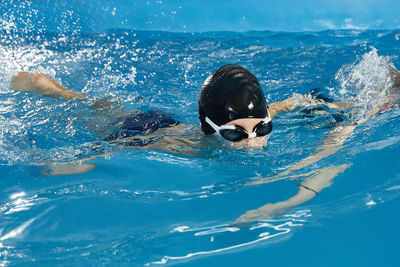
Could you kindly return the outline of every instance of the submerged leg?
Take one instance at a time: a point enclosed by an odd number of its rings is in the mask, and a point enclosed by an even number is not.
[[[66,100],[87,99],[88,96],[71,90],[67,88],[60,83],[51,79],[46,75],[42,73],[36,74],[22,71],[12,78],[12,90],[30,93],[38,93],[45,96],[56,97],[60,97]],[[101,100],[97,100],[92,104],[92,108],[95,110],[103,111],[107,112],[114,108],[120,107],[105,99]]]
[[[45,96],[55,97],[59,97],[63,98],[67,100],[86,99],[88,97],[83,94],[75,92],[65,87],[61,84],[51,79],[43,73],[35,74],[28,72],[19,72],[12,80],[12,89],[16,91],[26,92],[31,93],[37,93],[41,94]]]

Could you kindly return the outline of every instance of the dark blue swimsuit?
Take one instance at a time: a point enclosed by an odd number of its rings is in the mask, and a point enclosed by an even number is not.
[[[114,127],[113,131],[104,138],[105,141],[117,141],[125,138],[134,137],[145,136],[150,134],[154,132],[159,129],[164,128],[171,127],[179,124],[179,122],[173,119],[171,115],[169,115],[153,110],[151,110],[146,112],[133,115],[127,117],[119,118],[114,122],[112,127]],[[130,138],[128,142],[123,142],[124,145],[129,146],[144,146],[154,142],[159,138]]]

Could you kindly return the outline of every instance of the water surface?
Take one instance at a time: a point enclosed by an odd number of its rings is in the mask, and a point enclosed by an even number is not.
[[[187,156],[173,153],[124,149],[117,153],[90,161],[97,167],[88,173],[68,176],[47,177],[42,172],[49,164],[83,159],[101,153],[92,149],[94,145],[101,147],[101,152],[121,150],[103,141],[87,124],[95,115],[85,101],[70,102],[10,90],[10,80],[19,70],[44,72],[69,88],[87,94],[93,99],[106,98],[131,110],[159,109],[191,127],[195,138],[203,138],[198,130],[197,99],[201,84],[212,71],[225,64],[238,64],[252,71],[260,81],[268,102],[281,101],[296,92],[304,94],[317,87],[326,95],[336,100],[357,102],[359,107],[344,114],[348,123],[365,116],[385,89],[386,69],[393,64],[399,66],[399,31],[357,31],[353,30],[291,33],[281,32],[231,32],[177,33],[116,30],[101,34],[34,32],[24,32],[11,27],[2,27],[0,34],[0,265],[130,265],[139,266],[177,263],[202,266],[206,264],[219,265],[223,262],[238,266],[249,264],[332,266],[342,265],[344,257],[352,265],[374,266],[383,264],[379,259],[384,257],[388,267],[397,264],[396,241],[399,236],[396,207],[399,203],[400,187],[399,167],[397,163],[399,148],[399,108],[394,108],[359,126],[338,152],[299,172],[303,173],[346,163],[351,166],[335,178],[333,185],[308,202],[284,213],[272,220],[260,221],[241,228],[232,226],[232,222],[246,211],[289,198],[297,192],[296,183],[286,180],[255,186],[243,186],[257,177],[271,177],[313,153],[331,129],[321,118],[303,116],[301,110],[280,115],[274,119],[274,129],[267,146],[262,150],[236,149],[216,138],[212,141],[218,145],[203,148],[199,156]]]

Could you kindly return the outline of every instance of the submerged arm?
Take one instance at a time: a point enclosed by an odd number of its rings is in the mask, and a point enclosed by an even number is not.
[[[311,177],[306,179],[299,185],[299,189],[296,195],[286,200],[279,202],[267,204],[257,209],[248,211],[239,217],[233,224],[239,226],[244,225],[260,220],[271,219],[278,214],[284,212],[289,209],[297,206],[311,199],[323,189],[331,185],[333,178],[350,166],[346,164],[338,166],[332,166],[318,170],[313,172]]]
[[[311,199],[325,188],[330,186],[334,177],[335,177],[349,167],[349,165],[345,164],[338,166],[332,166],[301,175],[293,176],[288,175],[293,171],[301,169],[314,163],[328,156],[333,154],[337,151],[354,128],[345,128],[329,136],[322,150],[306,158],[285,171],[272,178],[273,180],[277,180],[281,178],[292,179],[302,177],[308,177],[299,184],[299,189],[296,195],[286,200],[275,203],[267,204],[257,209],[246,212],[237,219],[234,224],[239,225],[248,224],[258,220],[269,219],[289,209],[299,205]],[[246,185],[253,185],[267,183],[271,182],[271,178],[267,178],[253,182]],[[340,134],[347,134],[348,135],[339,138]]]
[[[337,152],[345,141],[352,133],[355,127],[356,126],[344,126],[346,127],[336,128],[328,134],[326,139],[319,151],[302,160],[285,171],[271,178],[266,178],[247,184],[248,186],[266,183],[276,180],[283,179],[293,179],[303,177],[308,177],[299,184],[299,189],[296,195],[286,200],[275,203],[267,204],[257,209],[249,211],[239,217],[235,222],[235,224],[247,224],[262,219],[269,219],[276,215],[301,204],[311,199],[325,188],[331,185],[333,178],[350,166],[348,165],[332,166],[314,171],[306,174],[294,176],[289,174],[295,171],[304,168],[324,158]]]

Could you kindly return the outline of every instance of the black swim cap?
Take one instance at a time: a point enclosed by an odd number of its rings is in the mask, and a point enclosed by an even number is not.
[[[199,118],[201,125],[201,130],[206,134],[211,134],[215,132],[213,128],[204,120],[206,116],[219,126],[225,124],[230,121],[243,118],[265,118],[268,113],[268,107],[258,81],[252,73],[242,67],[235,65],[225,65],[217,70],[206,79],[201,88],[199,99]]]

